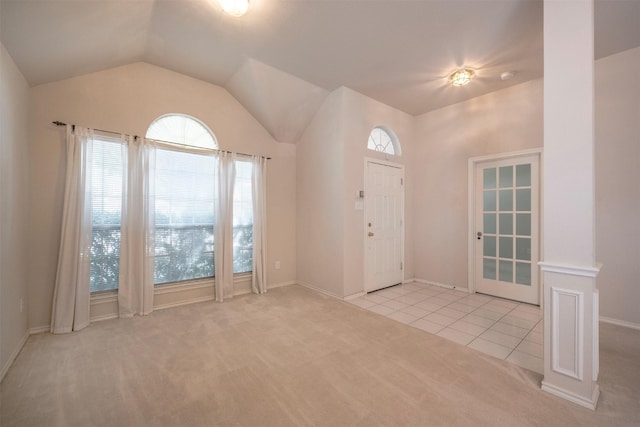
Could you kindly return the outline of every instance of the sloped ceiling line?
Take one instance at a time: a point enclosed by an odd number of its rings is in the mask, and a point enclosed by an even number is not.
[[[294,76],[250,58],[247,58],[225,85],[226,89],[257,119],[278,142],[295,143],[300,137],[328,94],[328,91]]]
[[[128,1],[98,0],[0,0],[0,40],[31,86],[48,83],[141,61],[227,88],[265,127],[277,141],[296,142],[329,91],[347,87],[377,101],[414,116],[541,77],[543,72],[543,0],[531,0],[325,1],[252,0],[250,13],[238,19],[225,15],[214,0],[150,0]],[[640,46],[640,0],[595,0],[595,58]],[[446,76],[463,65],[478,69],[474,83],[457,89],[447,85]],[[513,79],[502,82],[499,76],[503,71],[517,71]]]

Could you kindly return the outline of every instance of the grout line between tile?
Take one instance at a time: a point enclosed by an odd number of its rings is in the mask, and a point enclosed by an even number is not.
[[[508,311],[504,313],[496,320],[487,318],[476,314],[476,316],[492,321],[492,323],[479,334],[472,339],[469,343],[465,345],[467,347],[477,340],[483,334],[489,330],[500,321],[523,304],[519,303]],[[398,313],[407,308],[413,307],[422,302],[431,300],[433,298],[438,298],[438,295],[448,292],[444,288],[443,290],[427,297],[427,298],[411,303],[404,302],[408,306],[401,309],[396,309],[383,316],[399,321],[390,317],[393,314]],[[489,299],[478,306],[474,307],[473,311],[467,313],[455,321],[463,321],[468,315],[473,314],[478,310],[482,308],[486,310],[492,311],[497,314],[502,314],[485,307],[490,303],[494,301],[499,301],[500,299],[496,297],[489,297]],[[422,316],[418,317],[415,321],[423,319],[430,314],[435,313],[444,308],[449,308],[452,310],[459,311],[454,308],[449,307],[453,304],[460,302],[460,300],[465,298],[467,296],[450,301],[446,304],[441,306],[434,311],[429,311]],[[538,320],[531,328],[528,328],[528,332],[502,360],[506,360],[517,348],[533,330],[539,322]],[[387,298],[390,302],[406,296],[407,292],[400,295]],[[371,311],[370,309],[376,306],[382,306],[384,303],[375,303],[374,305],[365,309]],[[444,326],[443,329],[450,327],[450,326]],[[429,289],[437,290],[438,289],[430,288]],[[415,291],[410,291],[409,294]]]

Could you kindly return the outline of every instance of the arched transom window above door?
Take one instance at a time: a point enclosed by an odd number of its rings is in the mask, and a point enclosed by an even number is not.
[[[388,155],[399,156],[400,154],[400,146],[397,137],[390,129],[383,127],[375,127],[370,134],[368,140],[367,148],[371,150],[383,153]]]

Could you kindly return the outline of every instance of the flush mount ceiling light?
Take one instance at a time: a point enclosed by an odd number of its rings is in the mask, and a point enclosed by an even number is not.
[[[515,72],[513,71],[507,71],[502,73],[501,73],[500,77],[502,81],[510,80],[511,79],[515,76]]]
[[[457,71],[450,75],[450,81],[453,86],[463,86],[468,84],[471,80],[471,79],[475,74],[473,70],[464,68],[466,69],[461,69]]]
[[[223,10],[228,14],[235,17],[239,17],[244,15],[248,11],[249,5],[249,0],[218,0]]]

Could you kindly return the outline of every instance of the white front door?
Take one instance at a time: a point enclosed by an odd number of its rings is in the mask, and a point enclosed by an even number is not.
[[[404,171],[401,167],[372,161],[366,161],[365,192],[365,291],[368,292],[401,283],[403,279],[403,209]]]
[[[477,163],[475,170],[475,232],[473,236],[475,243],[475,290],[479,292],[532,304],[539,305],[540,301],[538,270],[539,250],[539,156],[535,154]]]

